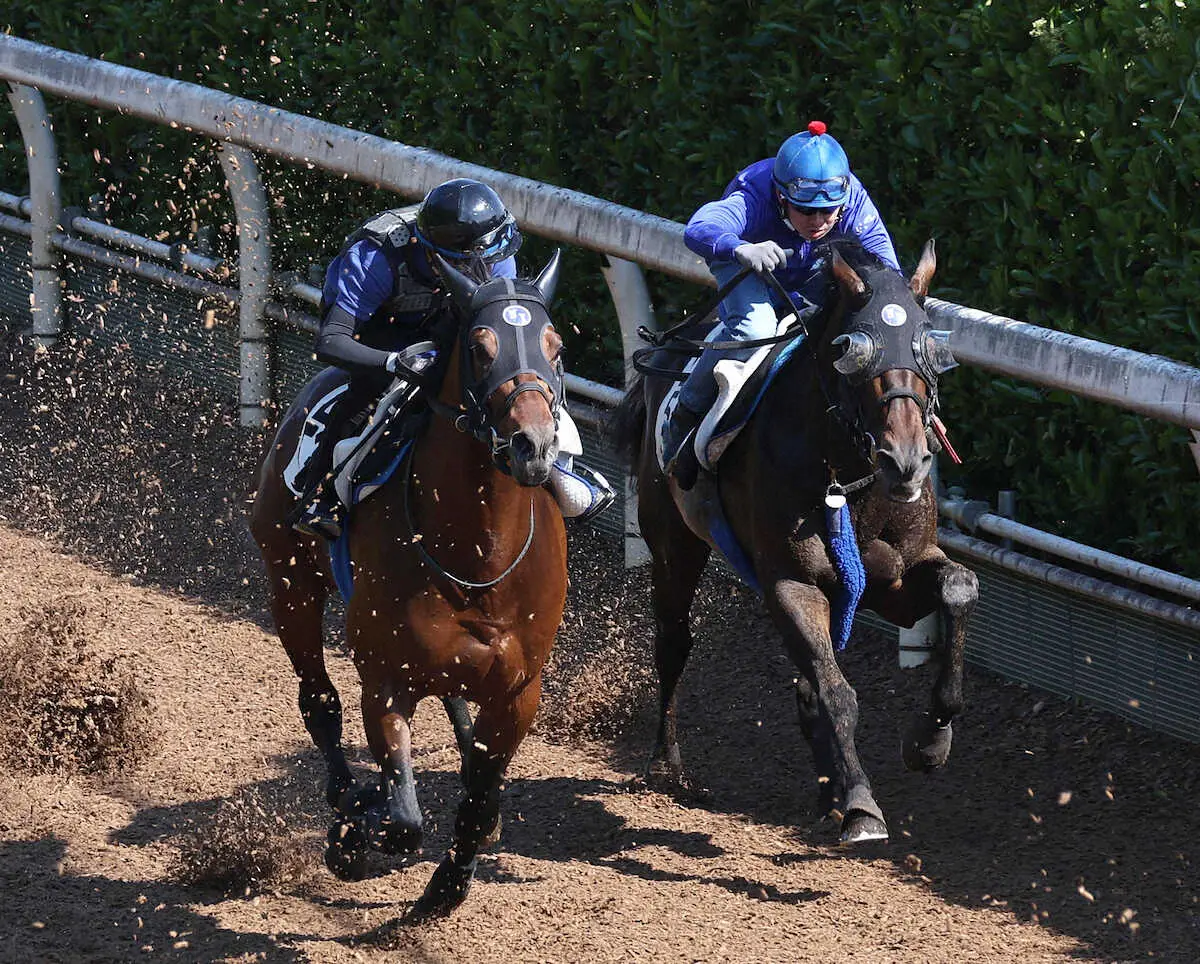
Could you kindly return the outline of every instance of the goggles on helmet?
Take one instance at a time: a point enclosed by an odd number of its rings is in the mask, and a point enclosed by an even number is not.
[[[825,179],[795,178],[785,183],[775,182],[786,198],[794,206],[800,207],[813,206],[817,202],[825,202],[832,206],[840,204],[845,200],[849,185],[849,178],[845,176]]]
[[[434,244],[418,233],[418,237],[426,246],[440,254],[448,260],[455,261],[478,258],[490,263],[496,260],[501,260],[514,249],[514,242],[519,232],[514,218],[509,214],[500,225],[478,238],[466,249],[447,249]]]

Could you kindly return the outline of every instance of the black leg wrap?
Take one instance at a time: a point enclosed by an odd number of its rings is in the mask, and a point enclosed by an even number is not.
[[[423,894],[406,916],[406,922],[415,923],[435,917],[446,916],[465,900],[476,871],[477,859],[472,859],[465,864],[460,865],[451,852],[443,860],[435,871]]]
[[[918,715],[906,734],[903,745],[903,758],[906,766],[909,770],[917,772],[929,772],[944,765],[948,759],[951,748],[953,731],[950,722],[941,727],[931,714],[927,712]]]

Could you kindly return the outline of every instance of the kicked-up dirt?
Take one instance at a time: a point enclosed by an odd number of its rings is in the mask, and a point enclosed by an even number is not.
[[[414,927],[395,926],[446,848],[460,786],[451,729],[435,704],[421,708],[415,730],[418,791],[427,819],[426,849],[407,860],[371,855],[367,879],[351,884],[334,879],[321,863],[327,819],[320,762],[299,720],[293,674],[270,627],[262,572],[244,528],[244,510],[261,439],[244,439],[228,406],[176,375],[126,394],[101,381],[101,366],[82,364],[65,391],[61,372],[15,368],[0,390],[0,643],[44,655],[21,664],[22,685],[0,674],[5,693],[56,693],[40,683],[60,672],[54,652],[30,647],[30,636],[52,627],[63,652],[112,674],[81,700],[115,694],[146,711],[77,754],[7,752],[0,776],[0,961],[531,961],[822,961],[883,962],[1200,960],[1199,762],[1195,747],[971,670],[949,765],[932,776],[907,773],[900,760],[900,732],[928,698],[930,670],[899,671],[893,645],[876,633],[857,632],[843,662],[860,702],[859,748],[891,827],[891,843],[862,853],[836,847],[837,825],[817,820],[811,763],[796,722],[789,666],[753,595],[715,574],[704,582],[696,615],[697,646],[680,690],[681,746],[698,793],[678,799],[647,791],[636,782],[652,743],[655,712],[647,572],[623,570],[619,549],[584,530],[571,531],[571,590],[538,724],[510,769],[502,804],[504,832],[464,905],[448,919]],[[340,645],[335,611],[327,656],[347,709],[347,739],[361,749],[355,671]],[[23,719],[61,719],[61,708],[48,696]],[[87,735],[87,722],[48,731]]]

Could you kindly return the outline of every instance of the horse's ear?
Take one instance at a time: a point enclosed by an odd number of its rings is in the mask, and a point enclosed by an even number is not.
[[[559,274],[561,249],[556,249],[549,261],[539,274],[534,283],[541,294],[546,306],[550,307],[555,295]]]
[[[444,279],[453,298],[460,308],[466,311],[477,288],[478,284],[456,269],[439,253],[433,251],[433,256],[440,275]]]
[[[924,247],[918,264],[909,282],[910,289],[919,302],[923,303],[928,291],[929,284],[936,269],[935,241],[931,238]]]
[[[869,298],[869,289],[867,285],[847,262],[842,257],[838,251],[834,248],[831,263],[832,273],[839,284],[851,297],[855,303],[861,305]]]

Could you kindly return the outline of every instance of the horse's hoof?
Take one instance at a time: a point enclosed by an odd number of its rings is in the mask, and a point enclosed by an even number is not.
[[[884,821],[876,816],[859,811],[851,811],[844,817],[840,837],[840,844],[851,846],[876,842],[886,842],[889,838],[888,830]]]
[[[436,869],[422,896],[405,917],[406,922],[415,923],[447,915],[465,900],[476,870],[477,859],[461,866],[448,854]]]
[[[648,762],[644,776],[644,783],[648,789],[669,794],[673,794],[688,788],[678,744],[666,748],[658,749]]]
[[[327,846],[324,857],[326,865],[333,874],[340,879],[350,881],[362,880],[366,874],[367,838],[356,822],[345,820],[336,820],[327,833]]]
[[[929,772],[943,766],[949,758],[952,741],[952,726],[949,722],[943,727],[937,725],[930,714],[924,713],[915,719],[905,737],[902,748],[903,761],[908,769],[915,772]]]
[[[419,850],[423,841],[423,827],[410,825],[397,821],[381,820],[376,813],[369,811],[366,816],[365,838],[370,848],[391,855],[411,854]]]

